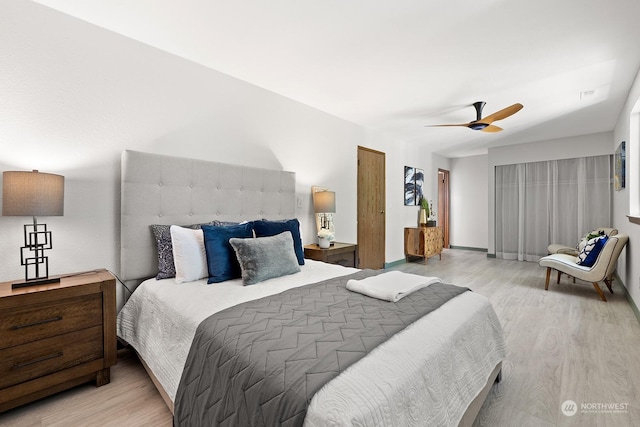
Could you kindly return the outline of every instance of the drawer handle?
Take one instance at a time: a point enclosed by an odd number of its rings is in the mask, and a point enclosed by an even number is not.
[[[11,330],[17,330],[40,325],[53,322],[63,320],[62,316],[58,316],[51,318],[38,321],[31,323],[20,325],[15,325],[11,327]]]
[[[19,363],[15,363],[13,366],[14,369],[16,369],[24,367],[52,359],[53,359],[64,356],[62,351],[56,353],[38,358],[27,362]]]

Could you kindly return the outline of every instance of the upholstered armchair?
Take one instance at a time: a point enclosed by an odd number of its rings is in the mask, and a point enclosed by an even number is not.
[[[557,244],[555,243],[548,246],[548,254],[554,254],[559,253],[572,255],[577,257],[578,253],[577,245],[572,247],[562,244]],[[608,236],[612,236],[617,234],[618,230],[614,228],[599,227],[587,234],[598,234],[603,233]]]
[[[599,282],[604,282],[611,293],[613,293],[612,284],[612,277],[617,265],[618,258],[622,250],[628,241],[628,236],[624,234],[614,234],[609,237],[600,251],[594,264],[589,267],[577,264],[577,256],[564,253],[557,253],[546,256],[542,258],[538,261],[539,265],[547,268],[546,275],[545,290],[548,290],[550,278],[551,270],[557,270],[558,274],[557,281],[559,284],[561,273],[565,273],[569,276],[592,283],[595,289],[603,302],[607,300],[598,283]]]

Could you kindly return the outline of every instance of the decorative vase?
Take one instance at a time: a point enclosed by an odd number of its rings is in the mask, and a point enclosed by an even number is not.
[[[319,237],[318,240],[318,244],[320,248],[326,249],[330,247],[330,243],[329,239],[321,237]]]
[[[426,209],[422,209],[422,207],[419,211],[419,213],[418,222],[419,226],[423,227],[427,225],[427,214]]]

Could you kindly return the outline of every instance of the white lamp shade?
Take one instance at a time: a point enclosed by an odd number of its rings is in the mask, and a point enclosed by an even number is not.
[[[64,212],[64,177],[60,175],[30,171],[4,171],[3,175],[2,192],[2,216],[62,216]]]
[[[336,213],[335,192],[331,191],[321,191],[313,193],[314,208],[316,213]]]

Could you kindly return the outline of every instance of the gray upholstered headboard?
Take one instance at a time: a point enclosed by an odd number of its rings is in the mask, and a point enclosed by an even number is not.
[[[215,162],[154,154],[125,150],[122,155],[121,198],[121,279],[135,287],[144,279],[155,276],[157,272],[157,259],[156,244],[149,225],[156,224],[171,224],[184,225],[208,222],[213,220],[230,221],[242,221],[262,218],[271,219],[286,219],[295,217],[295,173],[226,164]]]

